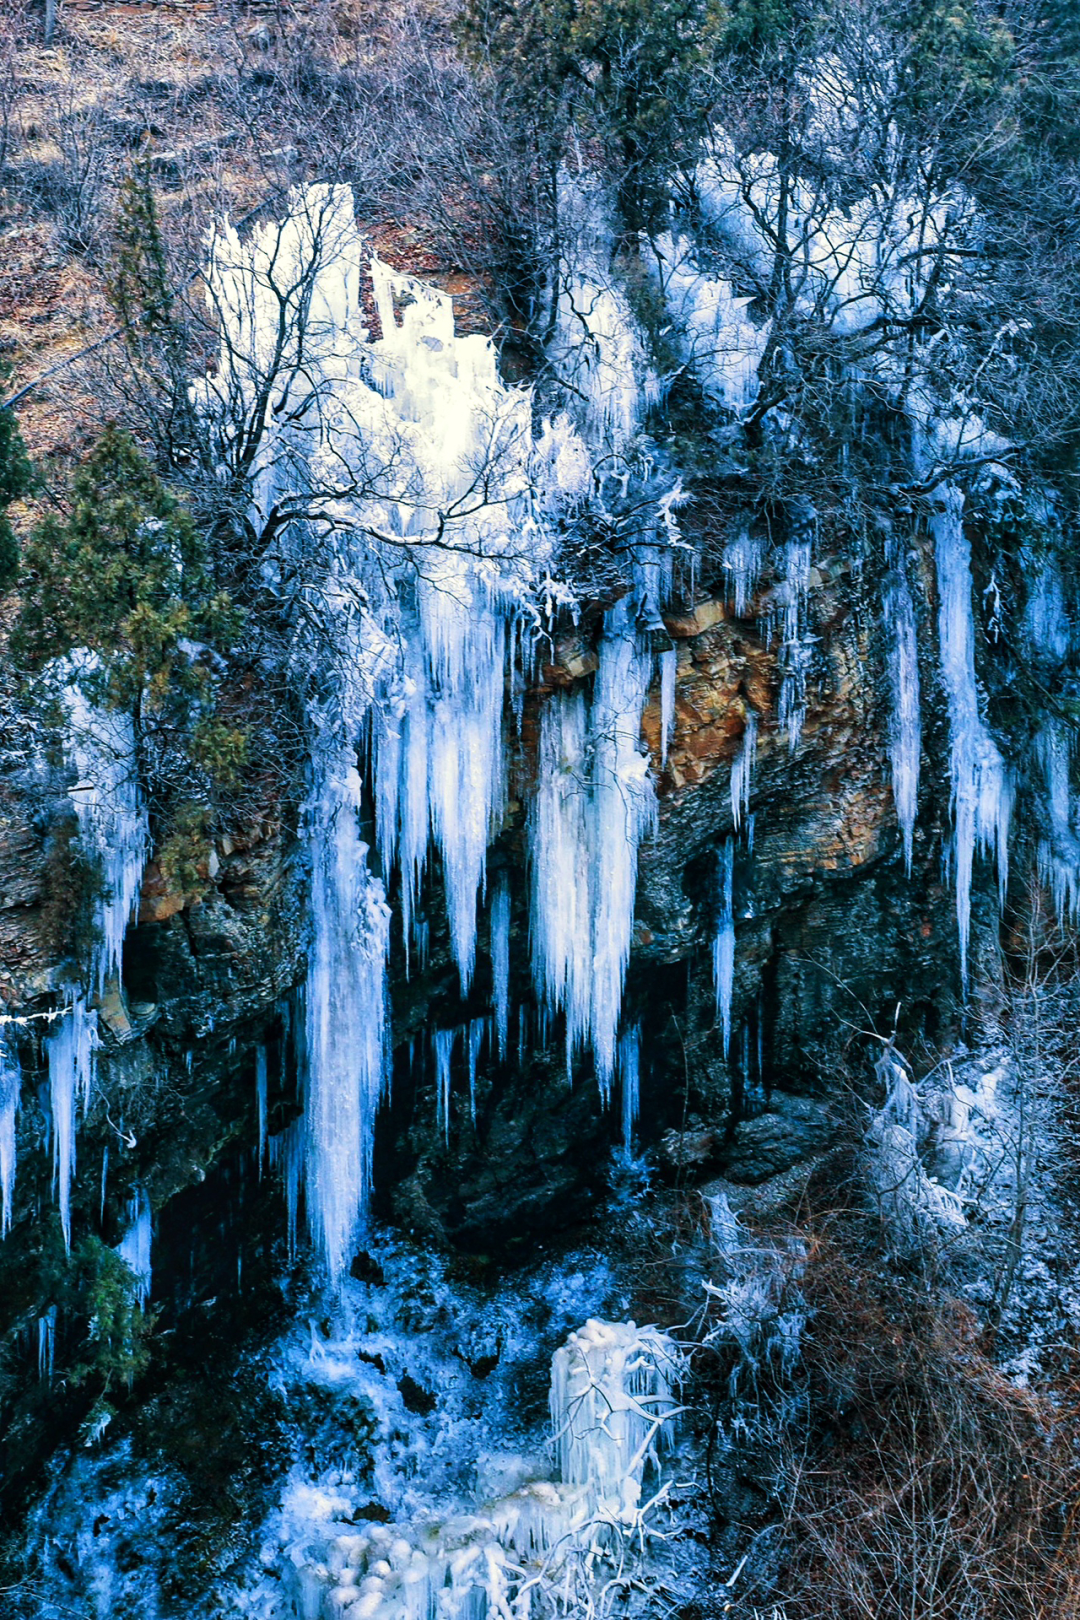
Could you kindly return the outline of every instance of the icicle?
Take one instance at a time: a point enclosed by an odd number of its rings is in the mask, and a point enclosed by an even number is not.
[[[39,1379],[51,1380],[54,1371],[55,1349],[55,1333],[58,1308],[54,1305],[38,1319],[37,1369]]]
[[[817,516],[811,508],[799,514],[799,529],[794,538],[788,540],[783,547],[784,573],[777,592],[782,612],[782,643],[780,653],[782,679],[779,703],[779,723],[788,732],[789,750],[793,755],[798,747],[805,715],[806,676],[813,646],[804,626],[805,608],[811,570],[813,524]]]
[[[70,1248],[70,1189],[75,1166],[75,1131],[77,1103],[88,1104],[92,1079],[94,1051],[97,1039],[97,1014],[88,1008],[80,993],[76,992],[67,1013],[60,1022],[57,1031],[45,1041],[49,1073],[53,1169],[65,1246]]]
[[[674,724],[675,714],[676,681],[678,653],[676,649],[673,648],[660,654],[661,696],[661,764],[666,767],[670,740]]]
[[[884,593],[884,612],[887,666],[891,696],[890,749],[893,795],[903,839],[906,872],[910,875],[913,856],[913,833],[917,810],[917,797],[921,750],[921,720],[916,628],[911,593],[901,566],[896,566],[887,577]]]
[[[1080,841],[1075,826],[1070,778],[1070,741],[1066,723],[1054,716],[1044,722],[1036,738],[1036,753],[1042,766],[1045,786],[1044,815],[1048,837],[1041,837],[1037,846],[1037,862],[1040,876],[1049,888],[1055,912],[1060,920],[1074,923],[1080,910]]]
[[[764,540],[751,534],[748,522],[744,521],[725,545],[723,556],[723,567],[731,582],[735,615],[740,620],[748,617],[754,591],[764,567],[766,549]]]
[[[108,1143],[103,1148],[100,1193],[99,1224],[104,1224],[108,1178],[109,1156]]]
[[[932,517],[939,593],[939,632],[943,682],[947,696],[950,726],[954,872],[962,985],[967,988],[972,866],[975,850],[992,851],[996,854],[1000,897],[1004,900],[1008,871],[1008,837],[1011,808],[1011,790],[1004,762],[981,716],[975,668],[970,545],[963,528],[963,494],[953,486],[940,491],[941,507]]]
[[[437,1030],[434,1035],[434,1044],[436,1063],[437,1121],[443,1132],[445,1142],[449,1142],[450,1119],[451,1065],[453,1050],[460,1032],[458,1028],[446,1030]]]
[[[304,1117],[300,1115],[284,1132],[268,1139],[268,1160],[271,1166],[280,1166],[282,1170],[287,1213],[287,1233],[288,1255],[290,1262],[296,1257],[300,1191],[304,1180],[305,1152],[305,1138]]]
[[[582,1046],[588,1030],[592,964],[587,727],[585,700],[581,691],[554,695],[541,709],[537,787],[530,813],[531,931],[534,979],[539,996],[566,1010],[567,1042],[573,1050]]]
[[[734,840],[729,838],[724,840],[720,850],[719,875],[719,920],[713,948],[713,965],[717,1012],[721,1019],[724,1058],[729,1054],[735,956],[735,934],[733,904]]]
[[[467,1054],[469,1089],[470,1121],[474,1124],[476,1119],[476,1085],[478,1061],[487,1021],[484,1017],[471,1020],[467,1030]]]
[[[261,1180],[266,1153],[268,1085],[267,1054],[265,1046],[260,1045],[256,1048],[255,1059],[255,1075],[258,1147],[258,1173]]]
[[[738,832],[744,816],[748,815],[752,788],[752,773],[756,759],[758,724],[756,712],[747,705],[743,737],[731,771],[730,794],[734,828]]]
[[[639,1114],[640,1056],[640,1025],[634,1024],[625,1029],[620,1037],[618,1062],[621,1088],[621,1115],[623,1142],[628,1153],[632,1147],[634,1127]]]
[[[304,1064],[306,1196],[309,1224],[333,1280],[339,1278],[365,1202],[369,1183],[375,1115],[386,1083],[386,960],[389,919],[382,883],[368,869],[368,849],[359,836],[360,778],[347,752],[317,766],[316,788],[308,812],[308,834],[313,852],[312,903],[313,936],[305,995],[306,1014]]]
[[[92,653],[73,653],[65,667],[69,683],[62,692],[67,713],[67,752],[78,779],[70,794],[79,820],[82,845],[100,868],[103,894],[96,902],[90,968],[90,994],[100,994],[106,981],[119,974],[125,933],[138,898],[149,842],[147,817],[138,785],[133,724],[130,715],[97,707],[86,699],[77,682],[91,677],[98,670],[98,661]]]
[[[509,1031],[509,959],[510,937],[510,891],[504,872],[497,881],[491,904],[490,926],[491,934],[491,956],[493,983],[493,1002],[500,1061],[505,1058]]]
[[[639,741],[641,715],[647,690],[650,660],[637,651],[625,600],[608,614],[589,724],[581,693],[553,697],[542,710],[538,785],[530,821],[533,963],[534,977],[544,1009],[565,1009],[568,1047],[573,1053],[590,1040],[600,1089],[606,1095],[613,1073],[623,982],[630,952],[639,842],[655,825],[656,801]]]
[[[16,1117],[20,1101],[21,1072],[16,1045],[5,1036],[0,1036],[0,1236],[6,1236],[12,1224],[13,1192],[16,1169]]]
[[[129,1268],[136,1281],[136,1296],[140,1307],[144,1309],[149,1298],[152,1282],[151,1250],[152,1246],[152,1216],[148,1196],[141,1187],[130,1201],[128,1207],[129,1227],[115,1251]]]

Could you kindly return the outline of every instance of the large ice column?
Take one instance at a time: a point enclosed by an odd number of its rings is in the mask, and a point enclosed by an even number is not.
[[[1005,763],[981,715],[975,665],[970,543],[963,529],[963,493],[953,485],[939,491],[939,506],[932,519],[939,597],[939,631],[942,677],[947,699],[950,727],[952,809],[954,825],[953,858],[962,983],[967,984],[972,869],[975,851],[993,851],[996,857],[1000,896],[1003,900],[1007,882],[1011,787]]]
[[[812,642],[805,623],[812,557],[813,512],[808,510],[798,523],[795,534],[782,546],[783,569],[777,592],[782,640],[779,659],[782,676],[778,713],[780,725],[787,731],[790,752],[794,754],[800,741],[806,706],[806,678],[812,650]]]
[[[621,1122],[624,1149],[628,1152],[632,1149],[634,1129],[640,1112],[640,1025],[634,1024],[626,1027],[620,1036],[618,1049],[621,1096]]]
[[[889,738],[893,797],[902,834],[906,869],[910,875],[913,855],[913,835],[916,816],[921,748],[921,715],[916,627],[911,592],[902,567],[898,564],[887,574],[883,596],[886,657],[891,703]]]
[[[734,856],[735,848],[734,839],[728,837],[722,844],[719,857],[719,901],[717,930],[713,945],[713,968],[717,1011],[721,1020],[723,1053],[726,1058],[730,1045],[735,958],[735,935],[733,899]]]
[[[511,914],[509,886],[505,874],[500,874],[492,897],[490,915],[490,950],[493,979],[493,1004],[499,1056],[505,1058],[509,1033],[510,927]]]
[[[485,881],[486,852],[503,800],[502,712],[506,647],[505,625],[496,604],[487,600],[481,581],[470,580],[459,567],[455,575],[446,570],[422,582],[419,593],[431,688],[424,698],[427,722],[428,800],[432,833],[441,854],[452,948],[464,994],[470,986],[475,959],[477,903]],[[410,721],[419,726],[419,714],[415,711]]]
[[[556,694],[542,707],[536,785],[530,812],[530,926],[535,987],[549,1007],[565,1009],[568,1054],[584,1045],[590,1028],[592,948],[591,790],[587,708],[584,693]]]
[[[670,742],[675,720],[677,668],[678,658],[677,651],[673,648],[661,653],[659,658],[661,686],[661,765],[666,766]]]
[[[641,741],[641,721],[651,673],[651,658],[638,647],[625,599],[607,614],[593,701],[592,724],[594,741],[593,966],[591,1033],[595,1064],[602,1084],[609,1082],[615,1065],[615,1041],[632,938],[639,845],[656,824],[656,799]]]
[[[77,1109],[88,1105],[93,1075],[93,1057],[97,1041],[97,1013],[89,1008],[81,992],[75,992],[67,1011],[45,1043],[48,1066],[54,1179],[65,1246],[69,1246],[71,1237],[70,1192],[75,1165],[75,1140]]]
[[[601,1093],[607,1096],[614,1070],[623,985],[630,954],[639,845],[655,823],[656,801],[640,739],[641,718],[651,672],[651,658],[639,648],[625,601],[608,613],[593,698],[588,714],[581,692],[551,698],[542,712],[537,786],[530,819],[531,917],[534,980],[546,1006],[565,1011],[568,1055],[591,1043]]]
[[[647,1464],[655,1465],[671,1436],[681,1358],[673,1340],[653,1327],[638,1328],[632,1323],[608,1323],[592,1319],[574,1333],[553,1357],[550,1405],[556,1454],[563,1483],[582,1486],[590,1493],[592,1510],[606,1510],[622,1521],[632,1518],[640,1503],[643,1475]]]
[[[16,1119],[20,1100],[21,1084],[21,1071],[16,1044],[4,1034],[0,1034],[0,1236],[6,1236],[12,1221],[13,1193],[16,1168]]]
[[[321,769],[316,770],[306,818],[312,858],[312,940],[305,993],[304,1088],[304,1141],[308,1221],[333,1279],[341,1275],[369,1185],[375,1114],[386,1082],[386,958],[390,917],[381,881],[371,872],[359,824],[361,786],[352,751],[330,742]]]

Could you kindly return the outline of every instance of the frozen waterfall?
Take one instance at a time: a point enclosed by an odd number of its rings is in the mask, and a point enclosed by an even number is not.
[[[982,717],[976,676],[972,601],[971,548],[963,527],[963,495],[956,487],[941,490],[938,509],[932,518],[939,594],[939,632],[942,676],[948,704],[950,732],[954,875],[962,981],[967,984],[972,872],[975,851],[991,851],[996,855],[999,890],[1003,898],[1007,881],[1011,787],[1004,761]]]
[[[365,1203],[375,1115],[388,1069],[385,977],[391,930],[387,896],[396,870],[405,950],[423,945],[416,904],[431,848],[439,852],[452,951],[464,994],[472,983],[488,847],[506,802],[504,705],[513,660],[530,665],[533,637],[567,591],[551,579],[558,522],[596,495],[592,450],[565,416],[533,429],[531,395],[502,385],[490,341],[456,335],[449,297],[374,260],[369,268],[380,336],[369,336],[358,293],[364,259],[347,188],[316,187],[295,197],[288,221],[256,231],[247,246],[225,230],[211,255],[211,292],[225,326],[219,375],[200,387],[199,402],[211,414],[237,394],[247,398],[273,344],[281,264],[309,287],[318,318],[301,375],[288,373],[295,406],[266,425],[254,517],[286,499],[297,506],[295,534],[282,544],[304,546],[314,520],[331,526],[324,574],[306,567],[313,610],[332,627],[337,664],[320,675],[309,708],[315,735],[305,824],[312,862],[312,935],[305,995],[303,1155],[308,1222],[333,1276],[339,1274]],[[657,566],[650,561],[633,593],[607,613],[594,690],[549,698],[541,713],[538,781],[529,819],[532,963],[538,997],[548,1013],[565,1013],[568,1058],[590,1047],[602,1092],[611,1086],[632,928],[638,847],[655,822],[655,799],[640,731],[654,663],[635,616],[646,595],[654,613]],[[558,293],[566,337],[563,358],[611,439],[625,443],[654,388],[624,298],[611,289],[604,264],[603,223],[582,197],[577,257]],[[509,895],[496,884],[490,910],[494,1029],[503,1052],[509,1027]],[[449,1129],[450,1051],[436,1041],[440,1125]],[[479,1046],[470,1041],[466,1053],[473,1083]],[[360,826],[373,811],[374,839]]]

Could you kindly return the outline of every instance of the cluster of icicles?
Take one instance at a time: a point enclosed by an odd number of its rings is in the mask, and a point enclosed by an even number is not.
[[[528,829],[531,970],[539,1024],[564,1019],[567,1066],[588,1051],[605,1100],[619,1078],[627,1142],[637,1114],[638,1031],[622,1017],[623,986],[631,945],[639,847],[655,824],[657,805],[640,723],[654,680],[658,686],[664,760],[675,711],[676,653],[653,654],[646,627],[658,625],[670,588],[679,482],[635,460],[634,435],[662,391],[626,298],[612,278],[602,205],[580,180],[566,202],[579,221],[553,296],[551,361],[575,409],[536,426],[531,392],[504,386],[488,339],[455,334],[451,298],[370,258],[355,227],[348,188],[315,187],[295,195],[288,218],[243,242],[227,227],[215,235],[208,278],[223,333],[219,371],[195,392],[227,444],[240,402],[263,437],[252,521],[290,510],[263,562],[268,588],[301,575],[306,595],[292,656],[310,690],[311,768],[304,824],[311,861],[311,948],[302,1004],[304,1118],[269,1146],[296,1197],[302,1184],[310,1228],[332,1276],[340,1274],[368,1195],[374,1118],[388,1081],[388,885],[396,874],[405,950],[423,955],[426,928],[417,901],[432,852],[441,865],[451,946],[464,996],[473,981],[480,921],[486,911],[493,983],[490,1017],[434,1035],[441,1126],[449,1127],[452,1054],[460,1042],[473,1091],[481,1040],[505,1055],[509,1038],[510,898],[502,880],[487,886],[487,848],[505,813],[510,734],[554,612],[573,598],[557,577],[559,528],[640,484],[654,514],[632,563],[631,589],[604,617],[594,681],[542,701]],[[62,1018],[48,1042],[55,1164],[61,1215],[67,1237],[76,1105],[90,1094],[96,1037],[93,999],[116,972],[147,846],[125,725],[73,699],[72,754],[83,833],[106,875],[88,981],[64,993]],[[955,894],[965,981],[973,854],[991,848],[1004,886],[1011,798],[1009,775],[982,716],[975,671],[971,562],[958,488],[939,486],[935,521],[941,667],[951,732]],[[686,356],[715,407],[737,414],[753,403],[766,336],[725,281],[695,267],[691,243],[681,237],[661,241],[653,270]],[[793,752],[800,744],[813,639],[807,619],[816,515],[807,507],[772,551],[747,525],[731,531],[723,561],[737,616],[746,616],[767,562],[775,574],[765,631],[779,642],[778,722]],[[892,700],[891,773],[906,858],[911,866],[921,746],[916,616],[901,547],[891,546],[883,612]],[[744,733],[731,772],[732,833],[719,845],[714,970],[724,1049],[730,1044],[735,971],[736,841],[752,846],[751,782],[761,718],[744,703]],[[712,228],[747,252],[755,210],[705,163],[699,189]],[[19,1067],[7,1047],[0,1062],[0,1177],[5,1225],[10,1219]],[[873,320],[878,309],[851,259],[835,300],[845,323]],[[1062,742],[1049,732],[1042,745],[1052,804],[1072,837]],[[924,411],[917,425],[928,454],[951,429]],[[361,834],[361,805],[374,804],[374,842]],[[379,335],[363,314],[363,287],[371,287]],[[1075,900],[1074,866],[1056,884]],[[280,386],[263,389],[271,362]]]
[[[295,1610],[316,1620],[421,1620],[437,1614],[445,1620],[524,1620],[558,1610],[572,1613],[579,1590],[599,1584],[633,1599],[634,1575],[624,1567],[626,1540],[645,1548],[648,1514],[657,1510],[667,1492],[659,1477],[663,1456],[673,1441],[682,1358],[674,1341],[654,1328],[592,1320],[573,1333],[553,1357],[550,1403],[558,1479],[530,1479],[508,1494],[445,1517],[396,1524],[333,1525],[333,1496],[303,1488],[295,1505],[309,1533],[298,1536],[287,1512],[284,1524]],[[647,1477],[656,1485],[651,1502],[642,1495]]]

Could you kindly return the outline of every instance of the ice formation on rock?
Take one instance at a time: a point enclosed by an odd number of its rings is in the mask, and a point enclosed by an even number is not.
[[[1061,920],[1075,922],[1080,912],[1080,836],[1077,831],[1074,800],[1070,783],[1071,739],[1067,726],[1060,717],[1054,716],[1045,720],[1035,739],[1035,752],[1042,769],[1044,784],[1044,810],[1046,829],[1037,846],[1037,863],[1040,876],[1049,889],[1056,914]]]
[[[360,779],[354,765],[343,760],[337,773],[322,776],[320,802],[312,809],[309,833],[312,852],[312,942],[304,999],[305,1015],[303,1052],[304,1138],[307,1218],[333,1277],[340,1273],[364,1203],[370,1175],[374,1116],[387,1079],[385,970],[390,920],[381,882],[368,869],[368,849],[359,836]]]
[[[87,992],[95,997],[120,970],[125,933],[137,901],[149,843],[148,821],[138,782],[134,731],[131,716],[90,703],[79,683],[93,674],[93,660],[85,655],[71,659],[73,681],[63,691],[67,712],[66,745],[69,762],[77,777],[69,793],[78,815],[81,845],[101,874],[101,895],[95,902]]]
[[[637,1329],[633,1323],[607,1323],[593,1319],[572,1335],[553,1357],[550,1407],[559,1474],[565,1484],[583,1487],[588,1494],[592,1513],[606,1510],[619,1519],[631,1518],[639,1506],[643,1476],[648,1465],[658,1469],[660,1455],[671,1436],[670,1420],[674,1414],[681,1359],[671,1338],[652,1327]]]
[[[737,618],[744,619],[749,615],[754,590],[764,568],[766,549],[764,541],[752,532],[748,521],[738,525],[725,545],[723,556],[723,568],[731,583],[734,610]]]
[[[626,293],[614,269],[615,235],[603,186],[591,178],[563,173],[560,178],[560,196],[564,227],[564,250],[553,291],[555,307],[555,331],[549,355],[559,379],[580,404],[582,430],[619,453],[627,449],[647,410],[661,397],[662,388],[648,357]]]
[[[1060,714],[1047,713],[1035,738],[1035,757],[1041,769],[1043,824],[1037,846],[1037,865],[1040,877],[1050,891],[1055,911],[1061,920],[1075,923],[1080,910],[1080,833],[1071,781],[1073,750],[1071,729]],[[1039,681],[1051,690],[1058,689],[1067,673],[1067,662],[1072,646],[1072,632],[1060,571],[1045,560],[1040,563],[1028,555],[1025,560],[1025,574],[1029,581],[1025,618],[1026,651],[1037,668]]]
[[[57,1308],[54,1304],[37,1321],[37,1366],[39,1378],[43,1380],[51,1379],[54,1371],[55,1355],[55,1341]]]
[[[455,1028],[434,1031],[434,1043],[436,1071],[437,1121],[445,1140],[449,1140],[450,1120],[451,1066],[453,1053],[460,1031]]]
[[[592,1613],[597,1600],[621,1591],[635,1613],[648,1614],[647,1552],[671,1485],[661,1472],[671,1451],[684,1363],[677,1345],[657,1328],[593,1319],[571,1334],[551,1361],[550,1432],[515,1427],[515,1450],[505,1449],[505,1427],[517,1408],[521,1370],[533,1364],[535,1311],[564,1325],[571,1303],[603,1292],[605,1278],[575,1271],[550,1277],[537,1296],[514,1289],[498,1306],[500,1326],[489,1318],[490,1303],[474,1323],[468,1296],[446,1291],[437,1262],[423,1261],[423,1286],[417,1290],[416,1262],[378,1249],[387,1287],[361,1290],[332,1338],[313,1324],[301,1372],[322,1391],[326,1404],[344,1401],[370,1414],[374,1460],[370,1479],[345,1467],[292,1470],[260,1555],[268,1579],[236,1593],[237,1612],[263,1620],[288,1612],[321,1620],[432,1620],[540,1620],[551,1612]],[[495,1339],[499,1369],[485,1378],[483,1403],[460,1382],[460,1364]],[[401,1406],[400,1382],[406,1366],[437,1394],[439,1412],[427,1419]],[[385,1523],[369,1521],[364,1511],[372,1486],[394,1515]],[[277,1373],[284,1394],[299,1370],[288,1351]],[[382,1295],[399,1288],[408,1328]]]
[[[490,1022],[487,1018],[479,1017],[470,1021],[466,1028],[465,1037],[468,1076],[470,1121],[474,1124],[476,1119],[476,1091],[478,1064],[484,1038],[489,1029]]]
[[[89,955],[84,975],[62,990],[62,1014],[44,1043],[48,1063],[51,1134],[55,1186],[65,1244],[71,1244],[70,1191],[75,1166],[77,1110],[89,1106],[98,1036],[95,1000],[120,971],[125,933],[137,901],[148,847],[148,826],[137,778],[133,725],[130,715],[102,708],[90,700],[83,689],[98,671],[94,656],[80,652],[51,670],[65,711],[65,745],[67,761],[77,780],[68,791],[77,815],[81,848],[99,876],[100,888],[94,899]]]
[[[298,395],[286,429],[267,429],[256,515],[309,494],[296,518],[333,524],[324,583],[310,586],[336,633],[342,667],[312,705],[317,731],[306,825],[312,856],[312,946],[306,991],[304,1156],[309,1224],[335,1275],[364,1205],[374,1116],[385,1078],[384,974],[389,934],[383,883],[397,865],[406,948],[421,937],[414,911],[430,844],[440,853],[453,952],[464,992],[472,980],[488,847],[505,796],[503,726],[505,677],[522,628],[539,623],[538,597],[552,554],[548,522],[591,496],[592,457],[565,416],[533,433],[528,394],[502,386],[488,340],[456,336],[450,298],[375,261],[370,270],[381,335],[371,339],[360,320],[357,280],[363,260],[348,189],[316,187],[296,199],[288,222],[258,231],[246,247],[226,231],[212,252],[211,291],[228,328],[220,373],[199,396],[210,412],[229,386],[250,394],[273,353],[281,280],[309,286],[314,330],[302,371],[285,386]],[[532,826],[534,972],[545,1008],[566,1011],[568,1052],[591,1046],[601,1087],[610,1086],[632,921],[638,843],[653,824],[654,801],[639,733],[653,662],[639,644],[631,603],[621,602],[609,613],[589,710],[580,692],[548,704],[542,721],[541,776]],[[625,300],[613,290],[603,261],[603,226],[583,198],[575,263],[558,294],[568,334],[563,358],[591,403],[590,420],[623,445],[641,415],[653,386]],[[508,1034],[509,898],[501,884],[491,900],[491,940],[496,1033],[502,1051]],[[367,736],[379,865],[360,838],[360,749]],[[448,1130],[449,1057],[444,1033],[434,1042],[441,1125]],[[578,916],[567,920],[567,881],[578,880]]]
[[[779,725],[787,730],[789,750],[794,755],[800,742],[806,706],[806,679],[813,643],[806,626],[806,606],[810,580],[814,513],[803,513],[792,537],[785,542],[782,550],[783,570],[776,592],[778,611],[774,611],[773,618],[779,624],[781,641],[779,659],[782,675],[778,711]]]
[[[145,1189],[139,1188],[128,1204],[128,1228],[116,1251],[132,1273],[136,1286],[136,1297],[140,1306],[145,1307],[150,1295],[152,1280],[151,1254],[153,1234],[151,1207]]]
[[[926,1131],[918,1091],[897,1051],[886,1047],[878,1061],[876,1069],[886,1097],[882,1107],[872,1115],[865,1137],[866,1165],[870,1182],[876,1195],[883,1224],[894,1246],[902,1252],[940,1231],[964,1231],[966,1224],[962,1197],[927,1174],[920,1155],[920,1142]]]
[[[710,402],[737,413],[752,405],[759,391],[758,371],[769,340],[769,322],[756,323],[746,312],[753,299],[735,296],[730,282],[723,276],[698,269],[695,245],[686,237],[663,234],[656,242],[654,269],[684,362],[691,366]]]

